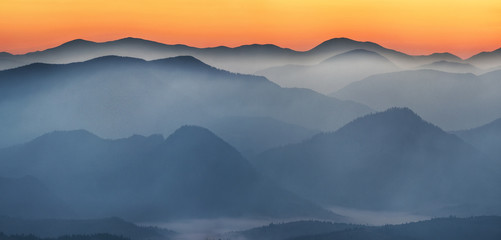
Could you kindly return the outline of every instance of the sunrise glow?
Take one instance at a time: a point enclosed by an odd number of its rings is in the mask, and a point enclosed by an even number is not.
[[[462,57],[467,57],[482,51],[491,51],[501,47],[501,0],[480,0],[476,1],[458,0],[414,0],[408,1],[386,0],[381,1],[365,0],[343,1],[317,0],[302,1],[294,0],[151,0],[106,0],[1,0],[0,5],[0,51],[19,54],[54,47],[69,40],[80,38],[95,41],[107,41],[125,37],[138,37],[169,44],[184,44],[199,47],[206,47],[223,45],[230,46],[257,43],[269,43],[298,50],[307,50],[328,39],[336,37],[346,37],[361,41],[373,41],[386,47],[412,54],[428,54],[434,52],[450,52]]]

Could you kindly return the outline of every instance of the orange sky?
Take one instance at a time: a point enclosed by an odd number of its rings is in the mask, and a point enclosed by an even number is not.
[[[148,39],[169,44],[178,43],[201,47],[224,45],[233,46],[255,43],[270,43],[299,50],[306,50],[325,40],[335,37],[348,37],[356,40],[376,42],[386,47],[412,54],[425,54],[448,51],[465,58],[481,51],[491,51],[501,47],[501,0],[495,0],[348,0],[344,1],[324,0],[141,0],[0,0],[0,51],[15,53],[22,53],[49,48],[73,39],[80,38],[96,41],[106,41],[130,36]]]

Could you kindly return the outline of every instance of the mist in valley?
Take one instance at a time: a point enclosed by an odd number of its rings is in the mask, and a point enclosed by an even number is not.
[[[183,45],[168,45],[135,38],[128,38],[104,43],[76,40],[52,49],[20,55],[5,55],[0,58],[0,175],[0,225],[1,239],[30,233],[39,238],[56,238],[67,235],[101,238],[121,237],[132,240],[155,239],[368,239],[427,239],[438,236],[442,239],[464,239],[477,235],[481,239],[499,239],[501,226],[501,162],[501,121],[501,75],[495,66],[501,66],[501,60],[494,52],[463,59],[447,53],[416,56],[385,48],[377,44],[341,38],[328,40],[307,51],[296,51],[271,45],[249,45],[238,47],[195,48]]]

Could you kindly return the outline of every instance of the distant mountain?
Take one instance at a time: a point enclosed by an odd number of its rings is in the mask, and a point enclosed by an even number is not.
[[[377,53],[362,49],[356,49],[329,58],[318,64],[310,66],[304,65],[287,65],[280,67],[275,67],[256,72],[256,74],[265,76],[274,82],[286,87],[296,87],[309,88],[322,93],[330,93],[339,89],[350,83],[357,81],[374,74],[395,71],[400,69],[386,58]]]
[[[390,49],[385,48],[375,43],[355,41],[347,38],[335,38],[326,41],[317,46],[309,51],[305,52],[305,55],[312,56],[322,56],[324,60],[332,56],[353,50],[362,49],[380,54],[394,63],[398,66],[404,68],[412,67],[441,60],[454,61],[463,61],[458,57],[449,53],[436,53],[428,55],[418,55],[416,56],[410,55]]]
[[[389,225],[377,227],[363,227],[345,230],[337,231],[331,233],[297,237],[291,239],[300,240],[326,240],[330,239],[345,240],[362,240],[366,239],[381,240],[428,240],[432,239],[453,240],[467,240],[471,239],[494,240],[501,238],[501,221],[500,217],[494,216],[484,216],[486,217],[458,218],[440,218],[419,222],[396,225]]]
[[[439,61],[428,64],[423,65],[418,67],[420,69],[427,69],[456,73],[482,73],[480,72],[484,71],[468,63],[452,62],[441,60],[443,61]]]
[[[341,223],[336,223],[320,221],[296,221],[294,222],[272,224],[243,231],[228,233],[221,238],[226,239],[236,239],[259,240],[276,240],[289,239],[297,237],[323,234],[350,229],[364,227],[361,225],[357,225]]]
[[[237,117],[228,117],[217,119],[201,125],[206,127],[222,138],[236,148],[245,156],[251,157],[268,149],[302,141],[302,140],[307,139],[321,131],[308,129],[297,125],[285,123],[268,117],[246,117],[241,116]]]
[[[62,217],[68,217],[72,215],[66,204],[53,193],[42,183],[37,179],[33,177],[7,178],[0,177],[0,215],[28,218],[32,218],[49,217],[53,218]],[[1,227],[0,228],[0,232],[2,232]]]
[[[501,142],[501,118],[476,128],[465,130],[453,132],[465,141],[471,144],[478,149],[485,153],[490,155],[495,159],[500,159],[501,155],[501,148],[499,147]]]
[[[375,75],[351,84],[331,95],[342,99],[351,100],[366,104],[374,109],[381,110],[391,107],[409,107],[428,120],[447,130],[467,129],[481,125],[501,117],[501,109],[498,104],[501,100],[501,83],[500,79],[501,71],[490,72],[479,76],[468,74],[449,73],[431,70],[415,70]]]
[[[126,57],[107,56],[80,63],[61,65],[42,64],[38,63],[10,70],[0,71],[0,110],[5,117],[0,118],[0,146],[5,146],[25,141],[55,129],[85,129],[107,138],[119,138],[137,133],[145,135],[156,133],[168,134],[183,124],[200,124],[229,116],[268,117],[307,128],[323,130],[334,130],[356,117],[369,113],[371,109],[363,105],[349,101],[342,101],[305,89],[292,89],[282,88],[262,77],[236,74],[214,68],[192,57],[179,57],[150,61]]]
[[[303,196],[307,196],[322,204],[374,210],[394,210],[419,212],[431,208],[469,204],[494,204],[501,194],[497,187],[497,173],[500,169],[493,169],[489,161],[472,147],[454,135],[446,133],[439,128],[423,120],[409,109],[403,108],[395,108],[382,112],[368,115],[357,119],[333,133],[323,133],[303,142],[269,150],[257,157],[254,162],[258,169],[290,190]]]
[[[137,221],[161,221],[171,219],[192,218],[245,217],[299,217],[334,218],[338,216],[292,194],[260,175],[235,149],[206,129],[192,126],[186,126],[177,130],[165,140],[159,136],[144,137],[136,136],[127,139],[105,140],[84,131],[56,132],[42,136],[28,143],[0,150],[0,174],[16,176],[30,174],[42,180],[73,209],[79,218],[118,216]]]
[[[135,240],[144,240],[148,239],[153,240],[170,239],[175,236],[175,232],[164,229],[153,227],[138,226],[118,218],[89,219],[81,220],[59,219],[42,219],[32,220],[0,216],[0,232],[9,235],[23,235],[31,234],[41,238],[54,238],[66,235],[89,235],[105,233],[124,237]]]
[[[462,61],[461,59],[451,54],[446,53],[434,54],[426,56],[412,56],[393,50],[385,48],[375,43],[355,41],[347,38],[336,38],[328,40],[308,51],[301,52],[268,44],[261,44],[245,45],[233,48],[223,46],[210,48],[197,48],[179,44],[171,45],[135,38],[126,38],[113,41],[98,43],[79,39],[68,42],[54,48],[20,55],[13,55],[6,53],[0,55],[0,69],[7,69],[37,62],[62,64],[67,63],[84,61],[99,57],[110,55],[124,56],[151,60],[186,55],[194,56],[213,66],[231,71],[245,73],[251,73],[268,68],[290,64],[311,65],[316,64],[332,56],[356,49],[361,49],[376,52],[394,62],[401,67],[413,67],[441,60],[454,61]]]
[[[466,60],[468,62],[477,66],[484,68],[491,68],[500,67],[501,65],[501,48],[498,49],[491,52],[482,52],[473,56]]]
[[[318,239],[367,240],[365,239],[398,240],[404,239],[421,240],[440,239],[447,240],[451,239],[464,240],[472,239],[493,240],[498,239],[501,235],[501,218],[497,216],[481,216],[483,217],[460,218],[451,217],[447,218],[437,218],[429,220],[396,225],[374,226],[353,225],[314,221],[302,221],[270,225],[230,234],[226,239],[235,239],[262,240],[270,239],[277,240],[293,239],[302,240]]]

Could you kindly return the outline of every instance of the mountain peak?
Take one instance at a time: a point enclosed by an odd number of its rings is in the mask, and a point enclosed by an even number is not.
[[[205,128],[193,125],[184,125],[172,133],[166,140],[169,141],[180,139],[184,139],[187,137],[195,139],[210,139],[208,138],[221,139],[218,137],[213,133],[209,130]]]
[[[209,66],[200,60],[192,56],[187,55],[183,55],[181,56],[180,56],[165,58],[151,61],[151,62],[156,63],[175,63],[193,65],[201,65]]]
[[[381,46],[377,44],[370,42],[362,42],[343,37],[341,38],[334,38],[323,42],[312,49],[310,50],[317,51],[325,51],[334,48],[351,47],[363,45],[369,45],[379,47]]]
[[[127,38],[118,39],[113,41],[105,42],[106,43],[118,43],[135,44],[146,44],[150,45],[167,46],[163,43],[157,42],[140,38],[130,37],[125,37]]]
[[[102,140],[101,138],[93,134],[88,131],[84,130],[80,129],[82,130],[60,131],[54,131],[43,135],[39,137],[38,137],[31,142],[29,143],[38,143],[42,142],[55,143],[63,143],[73,142],[71,143],[77,142],[79,143],[98,140]]]
[[[340,60],[372,60],[389,62],[390,61],[386,58],[375,52],[363,49],[354,49],[356,50],[352,50],[336,55],[325,60],[322,62],[332,62]]]
[[[272,50],[281,49],[285,49],[273,44],[251,44],[247,45],[243,45],[235,48],[238,49],[248,49],[252,50],[257,49],[263,49]]]
[[[352,123],[359,121],[371,120],[377,118],[383,118],[386,120],[390,121],[407,122],[411,121],[412,122],[425,122],[421,117],[409,108],[405,107],[393,107],[381,112],[373,113],[367,115],[354,120]]]
[[[82,39],[75,39],[70,41],[69,41],[60,45],[59,47],[71,47],[75,46],[75,47],[83,45],[95,44],[95,42]]]
[[[447,52],[442,52],[444,53],[434,53],[427,56],[432,57],[439,57],[444,59],[453,60],[457,60],[461,61],[462,59],[455,55]]]
[[[0,52],[0,57],[8,57],[13,56],[13,54],[6,52]]]
[[[382,133],[387,134],[396,134],[402,136],[408,134],[414,135],[418,133],[420,134],[431,133],[444,133],[441,129],[432,124],[425,121],[418,115],[410,109],[406,107],[402,108],[395,107],[386,110],[382,112],[372,113],[354,120],[335,132],[337,134],[342,134],[355,132],[364,133],[372,132],[380,134]]]
[[[113,55],[106,55],[108,56],[104,56],[91,59],[84,62],[93,63],[109,63],[128,62],[146,62],[145,60],[138,58],[129,57]]]

